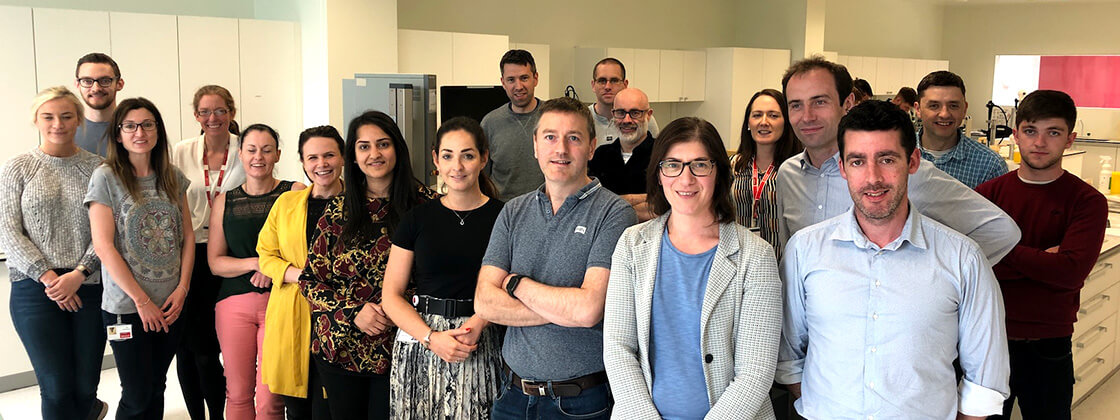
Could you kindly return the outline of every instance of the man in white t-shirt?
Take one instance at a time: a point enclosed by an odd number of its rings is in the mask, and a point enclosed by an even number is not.
[[[626,78],[626,70],[622,62],[612,57],[608,57],[599,61],[593,68],[593,77],[591,81],[591,86],[596,96],[596,102],[588,106],[595,121],[598,147],[615,142],[621,135],[620,129],[616,125],[611,115],[614,104],[615,94],[629,86],[629,82]],[[648,121],[648,130],[655,138],[659,133],[659,126],[651,114]]]

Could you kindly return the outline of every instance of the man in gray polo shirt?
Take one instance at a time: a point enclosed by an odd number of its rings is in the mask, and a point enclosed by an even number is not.
[[[592,90],[596,96],[596,102],[588,106],[594,118],[597,136],[597,145],[601,146],[613,143],[621,137],[621,131],[612,116],[612,111],[616,94],[629,87],[625,66],[619,59],[608,57],[597,62],[593,69],[593,77],[591,83]],[[651,112],[648,121],[648,130],[654,138],[659,134],[659,126]]]
[[[105,135],[116,107],[116,93],[123,89],[124,83],[117,63],[106,54],[93,52],[85,55],[78,60],[75,72],[75,87],[85,104],[85,122],[78,129],[75,136],[75,143],[84,150],[107,157],[107,139]]]
[[[533,95],[539,80],[534,58],[527,50],[514,49],[507,52],[500,61],[501,83],[511,101],[488,113],[481,121],[481,125],[490,143],[490,159],[485,170],[498,188],[500,198],[505,201],[538,188],[544,179],[533,155],[533,130],[540,115],[539,106],[541,101]]]
[[[502,355],[505,361],[503,389],[491,412],[494,419],[520,419],[609,418],[612,404],[603,363],[602,319],[612,254],[621,233],[637,221],[632,206],[587,176],[587,165],[595,146],[594,124],[588,109],[572,98],[559,98],[542,103],[540,119],[533,136],[534,151],[545,180],[542,187],[509,201],[497,218],[481,268],[475,298],[475,310],[481,318],[507,327]]]

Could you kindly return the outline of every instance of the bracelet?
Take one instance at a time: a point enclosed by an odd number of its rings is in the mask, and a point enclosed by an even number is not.
[[[143,303],[139,304],[136,306],[137,308],[138,309],[150,303],[151,303],[151,298],[149,298]]]
[[[426,348],[430,348],[430,340],[432,333],[433,335],[434,330],[430,329],[428,333],[422,340],[422,345]]]

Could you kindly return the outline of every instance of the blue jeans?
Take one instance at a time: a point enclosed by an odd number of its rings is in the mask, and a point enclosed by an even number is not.
[[[96,393],[99,382],[106,337],[100,318],[102,286],[98,284],[82,285],[76,293],[84,306],[77,312],[64,311],[44,294],[45,286],[37,281],[29,279],[12,282],[10,311],[14,327],[28,354],[40,389],[42,417],[47,420],[60,419],[79,419],[88,417],[96,400]]]
[[[116,420],[146,419],[157,420],[163,418],[164,402],[164,391],[166,387],[167,372],[179,343],[183,328],[181,322],[176,322],[171,325],[168,332],[144,332],[143,324],[138,314],[129,314],[117,315],[101,310],[104,327],[117,324],[119,318],[121,322],[132,326],[133,338],[127,340],[110,342],[117,367],[122,390],[116,416]]]
[[[608,383],[604,383],[585,390],[577,396],[571,397],[541,397],[525,395],[521,390],[513,386],[511,379],[508,375],[503,381],[502,387],[492,409],[491,418],[495,420],[518,419],[532,420],[573,419],[587,420],[592,419],[609,419],[613,405],[613,400]]]

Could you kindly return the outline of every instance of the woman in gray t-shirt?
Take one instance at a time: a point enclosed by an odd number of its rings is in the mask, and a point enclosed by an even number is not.
[[[102,318],[108,332],[122,386],[118,418],[160,418],[162,414],[166,374],[179,340],[181,323],[177,323],[190,282],[194,253],[193,235],[185,194],[188,182],[179,170],[170,163],[166,130],[159,112],[151,102],[143,98],[132,98],[121,102],[114,113],[109,136],[108,160],[93,173],[85,200],[88,207],[93,245],[102,262],[102,276],[105,280],[102,302]]]

